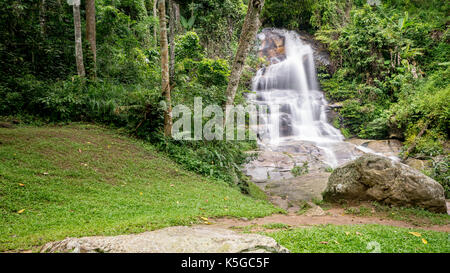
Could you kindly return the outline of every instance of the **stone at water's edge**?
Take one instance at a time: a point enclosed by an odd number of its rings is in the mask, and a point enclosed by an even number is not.
[[[324,199],[328,201],[337,201],[342,199],[353,200],[371,200],[390,205],[413,207],[421,207],[430,211],[442,213],[447,213],[447,209],[445,200],[443,187],[436,181],[414,169],[404,164],[392,161],[388,158],[370,154],[365,154],[359,158],[348,163],[334,170],[329,178],[327,186],[323,194]]]
[[[281,246],[272,238],[266,236],[255,234],[241,234],[227,229],[208,227],[195,227],[177,226],[154,231],[136,234],[113,236],[98,236],[78,238],[68,238],[62,241],[47,243],[41,250],[41,252],[58,252],[89,253],[107,252],[116,253],[286,253],[290,251]]]

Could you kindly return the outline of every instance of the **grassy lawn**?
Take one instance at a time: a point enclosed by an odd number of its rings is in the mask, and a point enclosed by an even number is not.
[[[450,234],[445,232],[428,231],[417,229],[411,229],[379,225],[354,225],[344,226],[327,225],[323,226],[311,227],[306,228],[284,229],[273,232],[267,232],[263,234],[273,237],[276,241],[287,248],[292,252],[299,253],[318,253],[339,252],[352,253],[366,253],[378,250],[383,253],[431,253],[435,252],[440,253],[450,253]]]
[[[26,249],[41,245],[49,241],[59,240],[69,236],[110,235],[141,232],[174,225],[185,225],[204,222],[200,217],[210,217],[231,216],[252,218],[265,216],[280,211],[266,201],[246,196],[222,182],[208,179],[184,170],[168,159],[154,150],[152,146],[117,134],[113,131],[91,125],[75,124],[62,127],[21,127],[14,129],[0,128],[0,251]]]
[[[389,219],[406,222],[418,226],[445,225],[450,225],[450,215],[430,212],[426,210],[419,208],[391,207],[374,202],[370,204],[363,204],[356,207],[349,207],[345,208],[345,213],[361,217],[372,216]]]

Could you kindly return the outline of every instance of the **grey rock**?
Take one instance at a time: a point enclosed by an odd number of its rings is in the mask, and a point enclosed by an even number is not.
[[[381,156],[370,154],[365,154],[359,158],[348,163],[334,170],[329,178],[327,186],[323,194],[324,199],[328,201],[337,201],[342,199],[351,200],[371,200],[376,201],[390,205],[412,207],[421,207],[430,211],[442,213],[447,213],[443,187],[438,182],[416,170],[406,165]]]
[[[48,243],[41,248],[41,252],[61,252],[84,253],[100,253],[104,252],[121,253],[288,253],[287,249],[281,246],[272,238],[257,234],[243,234],[230,230],[219,228],[198,226],[196,227],[176,226],[154,231],[136,234],[113,236],[98,236],[78,238],[67,238],[62,241]]]
[[[314,173],[310,173],[289,179],[274,181],[267,184],[265,188],[265,191],[274,196],[280,196],[286,199],[292,203],[297,204],[302,201],[322,200],[322,196],[321,194],[327,185],[328,178],[330,174],[325,172],[318,172]]]

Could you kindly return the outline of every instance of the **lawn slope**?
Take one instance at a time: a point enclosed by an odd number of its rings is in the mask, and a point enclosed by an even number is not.
[[[107,235],[141,232],[173,225],[185,225],[204,222],[200,217],[228,216],[253,218],[268,215],[279,210],[267,202],[244,195],[222,182],[203,177],[184,170],[179,166],[154,150],[152,146],[120,135],[113,131],[87,124],[75,124],[67,126],[0,128],[0,251],[27,249],[70,236]]]

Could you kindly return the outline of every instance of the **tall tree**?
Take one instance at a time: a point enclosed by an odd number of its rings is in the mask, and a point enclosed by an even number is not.
[[[153,17],[156,18],[157,16],[157,4],[158,0],[153,0]],[[157,29],[156,25],[154,25],[153,29],[153,33],[155,44],[157,40]]]
[[[96,61],[96,23],[95,0],[86,0],[86,35],[88,42],[90,53],[90,58],[92,62],[89,73],[92,78],[96,78],[96,72],[97,68]]]
[[[170,0],[168,1],[169,5],[169,45],[170,43],[169,52],[169,71],[170,81],[173,82],[174,80],[175,68],[174,70],[175,64],[175,36],[177,32],[177,9],[178,5],[174,0]]]
[[[46,32],[46,0],[41,0],[40,2],[39,17],[41,33],[41,36],[44,37]]]
[[[171,136],[172,126],[172,119],[171,96],[171,92],[169,72],[169,67],[168,44],[167,38],[166,19],[165,0],[158,0],[158,10],[159,14],[160,34],[161,68],[162,78],[162,91],[165,98],[166,108],[164,114],[164,133],[167,137]]]
[[[81,28],[80,7],[80,0],[74,0],[73,5],[74,26],[75,34],[75,54],[76,58],[77,72],[80,77],[84,77],[85,75],[85,71],[83,59],[82,39]]]
[[[250,47],[256,36],[259,25],[259,16],[261,12],[262,8],[264,4],[264,0],[249,0],[247,13],[245,18],[244,23],[240,37],[238,48],[234,60],[231,73],[230,75],[226,93],[227,98],[225,106],[233,104],[240,79],[242,72]]]

